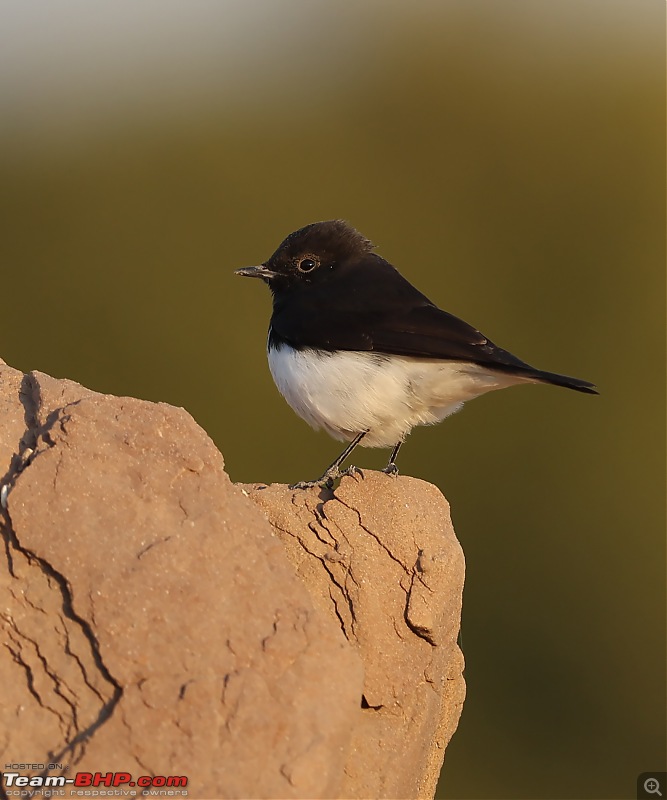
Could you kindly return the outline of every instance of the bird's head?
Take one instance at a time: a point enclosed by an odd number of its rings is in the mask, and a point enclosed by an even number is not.
[[[274,293],[295,285],[305,285],[323,280],[339,265],[362,258],[374,248],[371,242],[346,222],[342,220],[331,220],[310,224],[290,234],[267,261],[258,266],[245,267],[235,271],[237,275],[260,278],[265,281]]]

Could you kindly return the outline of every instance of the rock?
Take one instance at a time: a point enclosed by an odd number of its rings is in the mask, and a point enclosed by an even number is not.
[[[361,715],[353,732],[353,746],[345,768],[342,796],[348,798],[430,798],[434,794],[447,744],[457,726],[464,698],[463,659],[457,644],[461,610],[464,568],[463,554],[453,531],[448,504],[434,486],[409,477],[391,477],[379,472],[364,471],[343,479],[335,492],[324,490],[293,491],[281,485],[246,487],[251,498],[263,509],[286,548],[289,559],[308,588],[317,607],[337,620],[346,637],[361,654],[365,673]]]
[[[3,647],[0,653],[0,725],[3,763],[65,764],[74,772],[128,772],[134,775],[187,776],[190,797],[431,797],[445,745],[458,720],[463,695],[462,664],[456,642],[464,562],[450,526],[446,502],[435,488],[405,477],[396,480],[373,474],[347,480],[323,502],[316,491],[294,493],[282,486],[248,490],[231,484],[216,446],[184,410],[162,404],[98,394],[69,381],[15,371],[0,361],[0,523],[5,541],[6,567],[1,570]]]
[[[336,797],[361,692],[362,665],[337,626],[317,611],[264,518],[225,475],[221,454],[185,411],[165,405],[94,394],[68,381],[58,381],[37,373],[25,377],[3,366],[0,381],[3,410],[0,433],[10,489],[3,525],[7,539],[8,569],[3,573],[5,642],[0,670],[3,679],[2,722],[4,759],[68,763],[80,771],[189,776],[190,797]],[[19,472],[19,458],[6,456],[21,451],[20,439],[35,450],[28,464]]]

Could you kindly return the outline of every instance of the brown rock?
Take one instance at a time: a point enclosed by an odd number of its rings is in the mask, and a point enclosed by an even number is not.
[[[6,568],[1,569],[3,647],[0,652],[0,746],[3,763],[66,764],[74,771],[189,776],[189,797],[432,797],[446,743],[457,723],[463,698],[462,661],[456,644],[464,561],[450,525],[447,504],[435,488],[409,478],[394,479],[372,473],[344,480],[335,493],[293,492],[282,486],[244,490],[229,483],[219,451],[185,411],[170,406],[97,394],[74,383],[35,373],[24,375],[0,362],[0,525],[5,542]]]
[[[341,796],[348,798],[432,798],[448,742],[458,723],[465,692],[462,655],[457,645],[461,609],[464,567],[463,553],[453,531],[447,502],[434,486],[409,477],[393,477],[369,471],[344,478],[334,493],[326,490],[292,491],[283,486],[246,487],[253,500],[263,509],[286,547],[288,556],[319,608],[337,619],[347,639],[359,649],[365,668],[363,710],[353,732],[353,745],[346,766]]]
[[[342,770],[361,693],[362,665],[336,625],[318,612],[284,556],[284,549],[258,511],[227,478],[219,451],[185,411],[170,406],[95,394],[72,383],[37,374],[25,377],[5,366],[0,367],[2,467],[9,490],[3,520],[8,567],[3,573],[2,740],[3,762],[68,763],[71,770],[188,776],[190,797],[338,797]],[[35,452],[21,472],[17,466],[22,438]]]

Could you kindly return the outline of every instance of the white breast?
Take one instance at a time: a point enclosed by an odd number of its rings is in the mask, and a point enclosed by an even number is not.
[[[526,379],[489,371],[472,363],[414,358],[353,351],[296,350],[284,344],[268,350],[269,367],[278,389],[295,412],[316,429],[323,428],[334,438],[348,441],[361,431],[369,431],[360,444],[372,447],[390,447],[403,440],[415,425],[437,423],[461,408],[464,402],[489,391],[522,382]]]

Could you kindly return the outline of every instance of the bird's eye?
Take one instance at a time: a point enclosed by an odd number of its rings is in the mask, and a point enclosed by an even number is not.
[[[318,261],[311,257],[300,258],[296,263],[297,269],[302,272],[306,273],[311,271],[315,269],[318,265]]]

